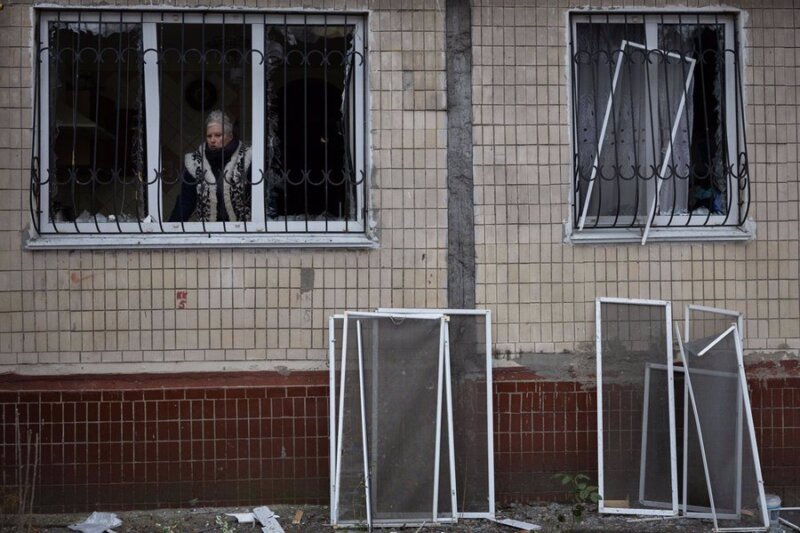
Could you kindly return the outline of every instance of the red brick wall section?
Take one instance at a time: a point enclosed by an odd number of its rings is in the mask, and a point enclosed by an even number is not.
[[[264,373],[169,376],[99,376],[51,379],[8,376],[0,377],[0,422],[3,440],[0,444],[0,480],[5,488],[13,486],[17,470],[15,438],[17,412],[24,442],[28,427],[40,433],[41,461],[35,508],[40,512],[140,509],[144,508],[283,503],[326,503],[328,499],[328,403],[326,372],[290,374]],[[564,499],[565,495],[551,477],[556,472],[582,472],[596,478],[596,408],[594,384],[544,381],[530,372],[498,370],[495,375],[495,471],[498,502]],[[800,496],[800,376],[752,380],[750,386],[766,487],[792,502]]]
[[[137,379],[138,387],[130,390],[124,382],[86,383],[94,390],[33,390],[0,392],[3,442],[0,451],[3,486],[13,484],[15,473],[15,411],[19,412],[20,426],[41,432],[41,467],[35,504],[40,512],[82,511],[94,509],[131,509],[217,505],[253,505],[268,502],[297,502],[322,503],[328,499],[328,447],[327,374],[296,374],[288,379],[275,375],[259,376],[209,376],[202,385],[192,379],[172,378]],[[78,380],[61,384],[63,388],[81,384]],[[247,378],[252,383],[227,386]]]

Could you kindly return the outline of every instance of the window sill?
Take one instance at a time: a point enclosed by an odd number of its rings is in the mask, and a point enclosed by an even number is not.
[[[647,243],[660,242],[694,243],[699,242],[726,242],[749,241],[755,239],[756,233],[756,225],[754,221],[748,219],[742,227],[691,227],[669,228],[651,228],[648,235]],[[642,228],[591,229],[577,232],[571,227],[571,223],[566,221],[564,243],[577,245],[590,244],[641,244],[642,238]]]
[[[29,250],[122,249],[183,249],[216,248],[328,248],[371,249],[379,247],[378,241],[362,233],[352,234],[250,234],[209,235],[195,234],[191,235],[171,234],[138,234],[122,235],[104,234],[82,235],[70,234],[48,235],[37,235],[32,232],[25,242],[25,248]]]

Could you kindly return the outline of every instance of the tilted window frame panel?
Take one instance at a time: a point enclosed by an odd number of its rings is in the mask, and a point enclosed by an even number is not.
[[[306,244],[309,237],[322,237],[321,244],[336,244],[337,238],[346,244],[366,244],[351,238],[365,235],[368,215],[367,195],[368,158],[367,14],[354,12],[309,13],[229,10],[96,8],[42,7],[36,9],[38,17],[34,61],[35,82],[30,195],[30,214],[36,237],[58,237],[69,241],[70,246],[105,245],[99,238],[83,242],[76,237],[93,237],[122,238],[105,244],[112,246],[153,245],[237,244],[235,238],[248,238],[243,244],[258,244],[257,239],[274,238],[274,244]],[[52,221],[49,177],[51,124],[49,54],[49,24],[58,22],[96,24],[139,24],[142,37],[141,68],[143,96],[145,171],[143,185],[147,192],[147,211],[143,220],[128,222],[98,220],[96,213],[91,221]],[[252,82],[250,107],[252,114],[252,140],[242,139],[252,145],[251,220],[236,222],[168,222],[162,199],[162,179],[160,106],[161,100],[158,60],[162,53],[157,37],[158,24],[199,24],[239,24],[250,28],[252,45],[249,51]],[[353,44],[345,59],[352,62],[352,116],[345,118],[352,130],[345,132],[352,162],[352,179],[346,178],[354,187],[354,218],[310,220],[307,213],[304,220],[290,220],[290,214],[268,219],[264,188],[267,162],[265,151],[267,141],[265,124],[266,80],[265,51],[268,46],[266,29],[271,26],[304,26],[353,26]]]
[[[686,9],[678,12],[655,9],[647,10],[626,10],[607,11],[572,10],[568,14],[568,100],[570,104],[570,141],[572,149],[570,192],[570,215],[566,227],[567,235],[578,241],[595,241],[639,240],[644,244],[648,238],[689,238],[696,231],[711,235],[727,230],[723,238],[731,238],[736,234],[729,231],[742,229],[748,221],[750,202],[750,168],[747,153],[746,122],[744,102],[744,56],[741,34],[743,30],[739,11],[731,10]],[[581,199],[581,182],[586,182],[585,187],[591,187],[594,180],[583,180],[579,166],[578,110],[577,35],[577,24],[627,24],[643,26],[647,35],[647,54],[665,52],[674,55],[674,50],[658,50],[658,33],[660,24],[683,24],[688,25],[715,24],[724,26],[725,95],[723,99],[724,138],[723,145],[728,152],[726,173],[728,206],[728,214],[678,214],[674,212],[668,215],[658,213],[661,185],[649,186],[652,180],[661,181],[662,167],[670,168],[664,161],[653,160],[653,175],[642,181],[644,186],[657,189],[647,195],[648,213],[644,216],[621,215],[617,207],[617,215],[591,215],[585,212],[588,208],[588,197]],[[614,232],[636,230],[639,238],[627,238]],[[659,97],[650,93],[654,81],[647,82],[650,99]],[[612,89],[606,106],[612,105],[614,95]],[[624,52],[611,50],[611,56],[617,57]],[[647,153],[655,152],[646,140]],[[653,125],[647,120],[648,136]],[[605,134],[598,141],[604,143]],[[604,126],[597,134],[606,131]],[[667,144],[671,147],[673,143],[671,139]],[[617,174],[614,179],[623,179]]]
[[[689,380],[685,379],[684,384],[683,403],[683,441],[681,503],[681,513],[688,518],[710,519],[719,518],[730,519],[735,518],[736,514],[716,513],[709,507],[696,505],[689,503],[689,491],[688,487],[690,446],[689,441],[690,428],[693,421],[691,409]],[[684,337],[679,340],[679,344],[691,341],[692,312],[716,315],[720,320],[724,320],[730,323],[736,323],[741,340],[744,341],[744,315],[738,311],[695,304],[686,304],[684,312]],[[741,416],[737,418],[737,444],[738,448],[736,464],[737,476],[741,481],[742,469],[742,442],[743,438]],[[741,495],[739,492],[736,509],[737,514],[741,508]],[[724,328],[720,331],[716,331],[714,336],[721,334],[728,328]],[[700,449],[701,460],[705,461],[704,451]],[[685,368],[681,367],[681,372],[685,372]],[[695,433],[695,438],[702,439]],[[738,401],[741,401],[741,390]],[[691,431],[697,431],[693,427]]]
[[[700,449],[703,460],[703,471],[710,500],[710,513],[714,526],[713,531],[719,532],[769,531],[770,525],[765,493],[765,486],[762,472],[759,452],[743,358],[743,343],[737,320],[729,328],[712,340],[707,342],[702,350],[696,354],[697,358],[707,355],[719,343],[729,336],[733,337],[735,364],[735,372],[731,376],[738,386],[738,403],[736,416],[743,418],[743,429],[737,424],[737,432],[742,431],[746,432],[741,438],[748,442],[753,471],[749,473],[754,477],[754,486],[749,487],[756,490],[756,499],[755,503],[761,514],[761,524],[737,524],[725,527],[720,525],[719,521],[738,520],[746,514],[741,510],[742,494],[742,468],[737,468],[737,506],[735,514],[721,513],[716,510],[710,471],[707,458],[708,454],[702,431],[703,423],[698,412],[698,405],[690,376],[694,371],[683,340],[678,333],[679,354],[684,367],[691,406],[691,423],[695,424],[698,432]],[[737,449],[738,459],[743,456],[741,451]],[[703,517],[699,512],[698,516]]]

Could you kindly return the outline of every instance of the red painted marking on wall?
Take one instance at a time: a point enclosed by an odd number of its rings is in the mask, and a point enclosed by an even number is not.
[[[91,273],[83,275],[77,271],[72,271],[70,274],[70,281],[74,284],[78,285],[82,283],[82,281],[92,278],[93,274]]]
[[[184,290],[177,290],[176,293],[176,307],[179,309],[186,309],[188,304],[188,291]]]

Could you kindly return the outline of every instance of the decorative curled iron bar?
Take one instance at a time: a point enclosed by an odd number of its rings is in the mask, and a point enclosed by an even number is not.
[[[645,234],[654,227],[701,226],[742,226],[747,218],[750,199],[738,29],[734,15],[727,13],[616,12],[612,13],[572,13],[570,31],[573,167],[573,219],[577,231],[594,228],[642,228]]]
[[[365,19],[364,15],[166,10],[155,12],[117,11],[96,8],[69,10],[39,9],[42,30],[37,40],[36,93],[29,211],[37,234],[72,234],[337,233],[364,232],[366,213],[366,100]]]

